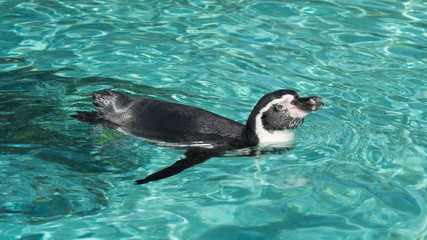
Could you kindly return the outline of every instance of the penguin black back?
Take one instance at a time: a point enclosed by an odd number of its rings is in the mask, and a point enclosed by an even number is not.
[[[150,140],[159,141],[173,144],[174,143],[184,146],[189,146],[200,145],[213,147],[226,144],[233,141],[243,141],[242,133],[246,127],[242,124],[202,109],[191,106],[151,99],[133,97],[120,92],[108,90],[93,94],[93,98],[94,104],[98,112],[80,112],[72,116],[78,120],[115,129],[125,133]]]

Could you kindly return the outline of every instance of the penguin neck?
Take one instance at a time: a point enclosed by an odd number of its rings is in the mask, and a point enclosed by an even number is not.
[[[244,138],[246,142],[246,145],[250,146],[275,145],[279,144],[280,145],[284,144],[287,145],[292,144],[294,140],[294,133],[293,129],[288,129],[272,131],[269,131],[264,128],[261,122],[261,116],[257,116],[253,117],[250,116],[246,124],[244,134]]]
[[[245,127],[244,136],[247,145],[250,146],[278,144],[284,144],[288,145],[293,143],[294,139],[294,128],[285,127],[281,130],[270,131],[265,128],[262,122],[262,115],[265,109],[258,108],[256,107],[251,113],[248,119]]]
[[[255,116],[252,115],[254,115],[252,111],[247,121],[244,133],[244,138],[246,142],[247,145],[253,147],[251,146],[255,146],[259,144],[259,139],[256,133]]]

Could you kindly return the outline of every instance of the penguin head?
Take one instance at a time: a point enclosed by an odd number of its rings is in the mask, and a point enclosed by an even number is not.
[[[303,123],[303,119],[312,111],[318,110],[324,106],[323,101],[318,97],[311,97],[301,98],[294,90],[279,90],[268,94],[261,98],[252,111],[249,117],[246,125],[245,136],[247,142],[251,145],[286,142],[290,142],[294,140],[293,129],[294,129]]]

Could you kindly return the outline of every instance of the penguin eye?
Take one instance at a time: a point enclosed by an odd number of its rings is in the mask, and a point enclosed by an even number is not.
[[[284,110],[284,105],[282,104],[277,104],[276,107],[277,110],[282,111]]]

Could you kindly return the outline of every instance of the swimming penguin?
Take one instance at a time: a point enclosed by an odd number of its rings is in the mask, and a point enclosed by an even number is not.
[[[303,123],[304,118],[309,112],[318,110],[324,106],[323,101],[318,97],[301,98],[294,90],[280,90],[272,92],[262,97],[254,107],[245,125],[235,121],[196,107],[157,100],[136,97],[112,90],[104,90],[93,95],[93,103],[97,111],[86,112],[78,111],[76,115],[71,115],[80,121],[117,130],[125,133],[144,138],[150,141],[160,142],[186,148],[185,157],[174,164],[141,180],[137,180],[136,184],[142,184],[172,176],[192,166],[204,162],[210,158],[220,156],[228,151],[263,145],[283,143],[288,143],[294,141],[294,134],[293,130]]]

